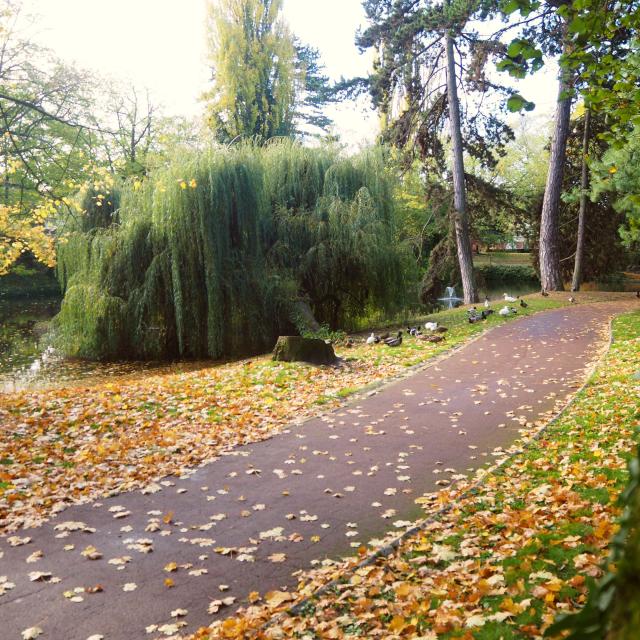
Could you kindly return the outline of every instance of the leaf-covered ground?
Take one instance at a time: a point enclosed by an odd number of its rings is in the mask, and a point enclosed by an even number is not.
[[[391,555],[357,568],[355,559],[327,564],[317,571],[301,574],[298,592],[270,592],[237,615],[198,633],[197,638],[377,638],[457,638],[485,640],[538,638],[558,613],[579,608],[586,598],[588,578],[601,575],[600,566],[616,527],[616,498],[627,481],[626,464],[635,446],[640,410],[640,311],[617,319],[614,326],[615,339],[604,363],[567,411],[506,464],[486,476],[481,484],[472,486],[472,479],[440,493],[437,501],[424,500],[425,515],[434,515],[420,532],[408,538]],[[302,601],[294,616],[284,611],[297,601]],[[330,584],[328,590],[308,599],[320,586]],[[450,510],[437,513],[445,504]]]
[[[493,314],[486,323],[468,324],[464,309],[438,314],[437,320],[450,327],[445,341],[436,345],[407,337],[400,348],[363,344],[364,336],[357,336],[354,348],[337,347],[336,352],[346,360],[340,367],[311,367],[303,364],[274,363],[269,356],[175,373],[163,371],[90,384],[85,383],[44,390],[0,395],[0,532],[37,524],[72,503],[84,501],[146,485],[159,478],[198,465],[235,446],[270,437],[292,422],[336,406],[348,395],[364,386],[398,375],[486,329],[491,324],[508,321]],[[528,309],[520,309],[518,317],[566,303],[567,296],[559,294],[554,298],[531,297]]]

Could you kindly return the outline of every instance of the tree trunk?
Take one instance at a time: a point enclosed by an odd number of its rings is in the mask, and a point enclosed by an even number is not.
[[[478,302],[474,278],[472,252],[467,214],[462,140],[459,103],[457,91],[457,80],[455,71],[454,42],[452,35],[448,34],[446,38],[447,80],[447,90],[452,148],[452,161],[454,196],[454,221],[458,258],[463,288],[463,297],[466,304]]]
[[[332,345],[320,339],[311,339],[298,336],[280,336],[275,346],[273,353],[273,360],[277,361],[294,362],[298,361],[307,362],[315,364],[335,364],[336,358]]]
[[[566,154],[566,146],[570,123],[571,96],[565,96],[570,87],[567,71],[561,70],[559,85],[559,94],[555,117],[555,124],[551,147],[549,165],[543,203],[540,227],[539,256],[542,288],[546,290],[564,290],[560,269],[560,262],[558,245],[559,225],[559,207]]]
[[[586,215],[587,193],[588,184],[589,180],[587,159],[590,133],[589,131],[590,123],[590,109],[586,108],[584,118],[584,125],[582,155],[581,191],[580,196],[577,241],[573,275],[571,291],[579,291],[582,278],[582,262],[584,251],[585,219]]]

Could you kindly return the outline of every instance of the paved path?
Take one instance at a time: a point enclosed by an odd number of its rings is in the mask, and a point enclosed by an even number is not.
[[[182,479],[168,478],[156,494],[127,493],[96,503],[69,508],[40,529],[18,532],[32,541],[12,548],[8,538],[0,538],[0,595],[3,575],[16,586],[0,596],[0,638],[18,640],[25,628],[39,626],[44,640],[85,640],[96,633],[108,640],[133,640],[161,635],[160,631],[145,632],[146,626],[173,623],[172,611],[186,608],[184,634],[216,619],[206,611],[211,600],[234,597],[239,604],[252,591],[264,592],[297,584],[291,574],[316,558],[341,555],[394,527],[394,522],[420,516],[413,499],[441,487],[437,482],[486,463],[495,447],[508,447],[520,433],[550,411],[583,381],[585,368],[606,343],[609,319],[626,305],[606,303],[554,310],[500,326],[438,363],[328,415],[310,421],[268,441],[242,447]],[[30,581],[29,572],[45,572],[40,580]],[[228,613],[237,605],[223,606],[217,615]],[[97,594],[81,590],[101,585]]]

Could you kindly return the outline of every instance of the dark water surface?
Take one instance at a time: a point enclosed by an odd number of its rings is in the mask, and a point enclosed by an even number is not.
[[[59,299],[39,300],[0,300],[0,394],[29,389],[43,389],[80,381],[90,383],[153,372],[176,372],[196,369],[212,363],[190,362],[177,364],[134,362],[104,363],[64,358],[52,347],[50,337],[48,333],[51,319],[59,311],[60,303]]]

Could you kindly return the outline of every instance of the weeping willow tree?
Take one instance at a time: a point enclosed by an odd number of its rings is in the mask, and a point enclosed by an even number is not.
[[[346,326],[373,311],[393,312],[414,292],[415,280],[407,250],[397,240],[391,187],[380,150],[371,150],[349,159],[328,148],[308,149],[286,140],[259,147],[246,144],[231,148],[218,148],[179,157],[141,182],[127,183],[107,194],[84,193],[84,213],[59,251],[58,270],[65,297],[56,324],[59,343],[68,355],[101,359],[136,358],[152,359],[235,356],[269,350],[279,334],[295,330],[297,303],[307,303],[318,320],[333,327]],[[110,213],[103,203],[96,214],[95,203],[107,201],[120,206]]]

